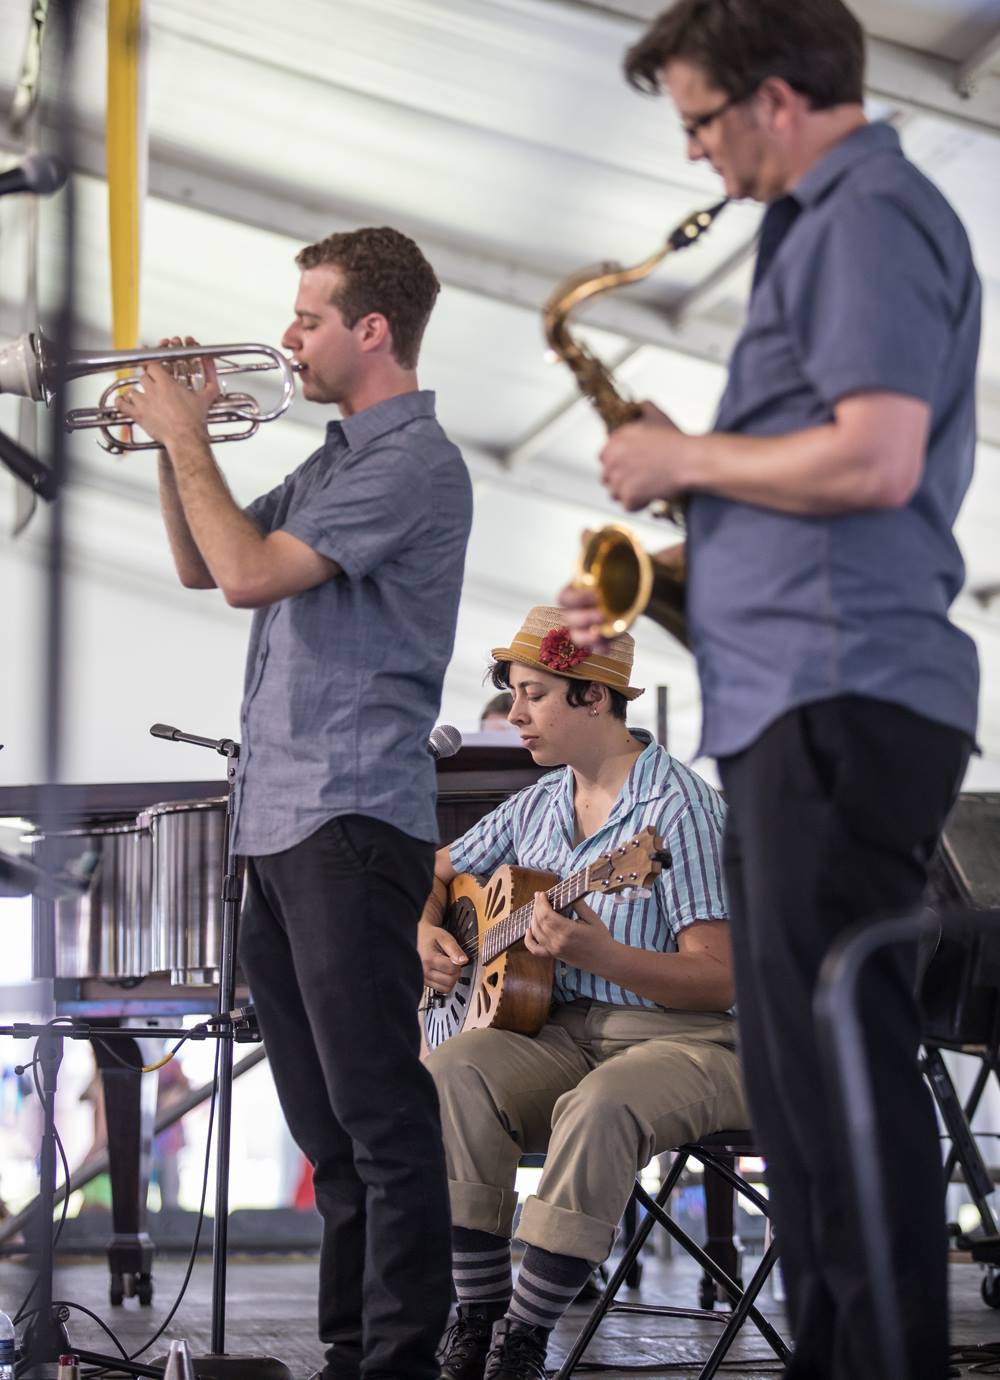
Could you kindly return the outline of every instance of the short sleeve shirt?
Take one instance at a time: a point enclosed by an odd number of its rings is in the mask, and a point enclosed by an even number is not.
[[[245,510],[262,532],[286,531],[341,566],[341,573],[312,588],[254,612],[246,667],[237,794],[236,848],[245,855],[270,854],[290,848],[336,815],[359,813],[387,822],[415,838],[436,842],[436,777],[427,742],[439,710],[443,678],[452,650],[472,508],[471,485],[462,457],[435,419],[433,393],[422,391],[393,397],[328,426],[325,444],[280,485]]]
[[[648,825],[653,827],[673,861],[655,880],[648,894],[588,895],[585,899],[619,943],[667,954],[677,950],[677,934],[695,921],[727,919],[722,887],[720,855],[724,808],[720,795],[698,775],[675,760],[640,730],[631,732],[647,744],[631,770],[604,826],[575,845],[574,776],[568,767],[549,773],[507,800],[451,845],[448,856],[455,870],[486,878],[505,863],[554,873],[564,880],[611,848],[620,846]],[[554,993],[556,1003],[586,998],[612,1004],[656,1009],[656,1004],[602,978],[557,960]]]
[[[770,723],[794,707],[843,694],[890,701],[974,736],[979,669],[973,641],[949,621],[948,610],[964,580],[964,565],[951,530],[972,474],[975,445],[975,374],[980,328],[981,291],[964,228],[939,191],[904,157],[895,131],[885,123],[864,126],[831,149],[765,217],[762,245],[770,222],[792,210],[790,229],[756,280],[744,329],[736,345],[714,430],[766,438],[830,423],[839,400],[868,390],[886,391],[924,400],[931,409],[930,434],[920,486],[905,507],[832,516],[797,516],[709,494],[692,494],[689,507],[689,615],[704,698],[703,751],[722,758],[748,747]]]

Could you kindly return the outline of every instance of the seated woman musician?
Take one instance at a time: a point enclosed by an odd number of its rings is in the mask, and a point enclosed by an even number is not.
[[[658,1152],[706,1134],[749,1124],[735,1045],[734,994],[720,855],[724,807],[717,791],[626,720],[627,703],[644,692],[630,684],[634,644],[629,634],[617,637],[599,657],[575,647],[558,608],[533,608],[509,647],[493,648],[492,682],[514,695],[509,717],[537,764],[556,768],[502,804],[437,856],[433,889],[420,922],[418,940],[426,984],[437,993],[450,993],[469,958],[443,923],[449,886],[459,873],[488,877],[506,863],[567,877],[651,827],[672,859],[646,887],[576,901],[568,914],[559,913],[536,891],[523,944],[530,954],[554,960],[551,1010],[534,1036],[496,1027],[467,1029],[442,1043],[427,1058],[440,1098],[453,1219],[453,1271],[460,1310],[443,1348],[442,1380],[542,1380],[548,1335],[591,1273],[610,1251],[636,1175]],[[524,1204],[517,1235],[526,1246],[516,1288],[512,1288],[511,1243],[516,1168],[524,1152],[546,1152],[539,1190]]]

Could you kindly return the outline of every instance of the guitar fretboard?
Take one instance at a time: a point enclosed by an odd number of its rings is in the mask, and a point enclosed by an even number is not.
[[[518,907],[489,929],[484,938],[481,955],[484,964],[491,963],[510,947],[523,938],[529,928],[533,907],[533,901]],[[593,889],[589,879],[591,869],[589,865],[560,882],[544,893],[550,904],[557,912],[566,909]]]

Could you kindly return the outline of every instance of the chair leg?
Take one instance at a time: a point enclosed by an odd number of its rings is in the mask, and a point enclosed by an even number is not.
[[[703,1182],[706,1228],[705,1252],[732,1278],[742,1287],[740,1272],[741,1250],[734,1229],[736,1194],[730,1183],[712,1167],[716,1162],[725,1163],[731,1171],[735,1171],[735,1155],[720,1156],[704,1165]],[[699,1300],[703,1308],[712,1309],[717,1301],[723,1301],[716,1284],[709,1273],[703,1272]]]
[[[638,1220],[637,1201],[634,1189],[630,1195],[623,1219],[623,1243],[626,1250],[636,1234]],[[640,1285],[642,1273],[642,1263],[637,1253],[624,1280],[628,1288],[637,1289]]]
[[[654,1316],[701,1319],[713,1318],[712,1312],[663,1305],[615,1303],[617,1294],[654,1224],[659,1224],[704,1271],[719,1291],[732,1299],[733,1310],[697,1379],[712,1380],[725,1358],[737,1334],[747,1321],[752,1322],[779,1360],[786,1363],[791,1352],[770,1322],[754,1304],[779,1255],[773,1239],[745,1288],[673,1220],[667,1211],[671,1196],[692,1154],[698,1159],[706,1170],[714,1168],[715,1177],[766,1211],[766,1198],[737,1175],[729,1156],[704,1154],[699,1148],[690,1147],[680,1151],[654,1199],[637,1182],[634,1195],[646,1214],[627,1246],[604,1291],[556,1373],[553,1380],[569,1380],[607,1313],[612,1310]]]
[[[554,1380],[568,1380],[593,1338],[601,1322],[613,1304],[617,1294],[632,1268],[657,1219],[656,1214],[648,1211],[626,1247],[601,1296],[555,1375]],[[654,1201],[661,1206],[667,1202],[687,1163],[687,1154],[678,1154]],[[632,1199],[649,1197],[637,1189]]]
[[[658,1195],[656,1201],[648,1200],[647,1210],[687,1254],[699,1264],[734,1301],[733,1315],[727,1323],[722,1336],[729,1339],[725,1344],[727,1348],[743,1323],[748,1320],[752,1322],[780,1359],[786,1359],[790,1352],[768,1319],[754,1306],[754,1300],[777,1260],[777,1244],[772,1241],[745,1290],[739,1287],[693,1239],[667,1215]],[[612,1305],[624,1311],[663,1316],[699,1318],[707,1316],[705,1311],[670,1306],[638,1305]],[[641,1190],[637,1190],[641,1202],[644,1196]],[[756,1191],[750,1190],[757,1197]]]
[[[790,1351],[774,1328],[752,1305],[777,1261],[777,1244],[772,1240],[751,1280],[738,1301],[734,1301],[732,1315],[699,1375],[697,1380],[712,1380],[744,1323],[752,1316],[759,1329],[780,1360],[784,1362],[790,1357]]]

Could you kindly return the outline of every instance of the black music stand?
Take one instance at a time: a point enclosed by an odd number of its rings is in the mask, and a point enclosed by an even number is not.
[[[227,1353],[225,1349],[225,1325],[232,1090],[233,1086],[233,1039],[223,1039],[219,1053],[217,1118],[216,1191],[213,1239],[211,1353],[192,1358],[197,1380],[292,1380],[290,1370],[276,1358]],[[158,723],[151,726],[150,733],[167,741],[182,742],[214,750],[227,759],[228,793],[224,832],[225,871],[222,895],[222,917],[218,1013],[224,1029],[228,1026],[235,1006],[236,982],[236,938],[240,901],[240,860],[232,848],[235,790],[240,744],[230,739],[212,739],[184,732],[172,726]]]

